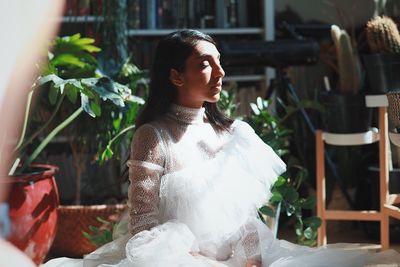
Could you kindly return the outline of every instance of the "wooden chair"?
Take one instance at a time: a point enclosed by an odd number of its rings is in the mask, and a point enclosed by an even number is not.
[[[389,144],[388,131],[388,120],[387,109],[388,103],[386,95],[376,95],[372,96],[366,96],[366,103],[367,107],[374,107],[378,108],[379,114],[379,129],[372,129],[364,133],[348,134],[336,134],[324,132],[321,130],[316,130],[316,163],[317,197],[317,214],[322,220],[322,224],[318,231],[318,246],[327,244],[326,223],[329,220],[342,220],[349,221],[353,220],[376,221],[380,222],[380,247],[384,250],[389,248],[389,217],[394,217],[400,220],[400,209],[393,204],[400,203],[400,194],[389,195],[388,180],[389,182],[388,149]],[[380,201],[379,210],[365,210],[361,211],[345,210],[326,210],[325,166],[324,147],[325,143],[338,146],[349,145],[360,145],[373,143],[374,142],[379,142],[379,164],[380,172],[379,176],[380,196]],[[400,134],[396,134],[396,136],[400,147]]]

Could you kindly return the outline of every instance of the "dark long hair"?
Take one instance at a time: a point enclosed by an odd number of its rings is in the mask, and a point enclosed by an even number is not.
[[[187,59],[191,56],[198,42],[203,40],[216,45],[216,42],[208,35],[196,30],[186,29],[170,33],[160,41],[157,46],[154,60],[151,71],[150,80],[150,89],[149,96],[144,107],[139,114],[136,120],[136,129],[142,125],[153,120],[167,112],[171,104],[177,96],[177,91],[175,87],[169,79],[171,69],[175,69],[179,72],[184,72]],[[229,128],[233,121],[219,110],[216,103],[205,102],[203,105],[205,109],[205,113],[209,121],[216,129],[221,131]]]

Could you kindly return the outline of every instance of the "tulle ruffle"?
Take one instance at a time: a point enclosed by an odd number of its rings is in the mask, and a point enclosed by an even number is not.
[[[201,164],[193,164],[193,166],[163,176],[161,180],[160,199],[160,221],[163,222],[174,219],[187,225],[196,237],[201,251],[205,255],[216,258],[228,258],[233,246],[231,238],[250,217],[256,217],[258,208],[270,198],[270,188],[277,178],[285,169],[285,164],[274,152],[271,148],[258,139],[254,132],[247,124],[237,121],[234,130],[232,138],[215,157]]]

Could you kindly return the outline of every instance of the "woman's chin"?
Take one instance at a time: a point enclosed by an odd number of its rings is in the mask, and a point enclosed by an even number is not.
[[[214,103],[218,102],[220,98],[220,93],[216,93],[218,94],[214,94],[207,102]]]

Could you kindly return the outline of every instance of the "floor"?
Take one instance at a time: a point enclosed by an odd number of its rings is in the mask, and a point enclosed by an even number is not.
[[[327,228],[328,240],[328,244],[339,243],[351,243],[362,244],[363,249],[369,249],[374,251],[378,251],[377,246],[374,246],[378,241],[368,237],[363,229],[362,225],[355,222],[328,222]],[[280,226],[278,234],[278,238],[287,240],[295,243],[295,236],[294,229],[290,222],[286,222],[284,226]],[[392,242],[391,248],[399,252],[400,254],[400,235],[397,242]],[[373,266],[375,267],[380,266],[378,267],[400,266],[395,264],[393,265],[377,264],[379,265],[370,265],[369,267]],[[53,258],[49,255],[48,259]],[[400,229],[400,222],[399,227]]]
[[[379,240],[368,236],[365,231],[364,225],[363,225],[358,222],[338,222],[328,222],[327,227],[327,236],[328,244],[341,243],[347,243],[374,244],[378,244]],[[296,238],[293,227],[288,223],[286,226],[279,229],[278,236],[279,239],[284,239],[295,243]],[[400,236],[398,235],[400,227],[400,222],[396,222],[398,223],[394,225],[393,224],[391,232],[392,235],[397,234],[396,242],[391,241],[390,248],[400,252]]]

